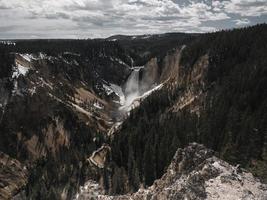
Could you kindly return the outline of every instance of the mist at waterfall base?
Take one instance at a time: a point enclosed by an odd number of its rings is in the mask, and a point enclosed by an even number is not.
[[[139,79],[140,69],[134,69],[128,78],[124,86],[124,101],[120,108],[118,109],[122,112],[127,112],[131,110],[132,105],[134,102],[136,100],[140,98],[142,94],[140,90],[140,83]]]
[[[139,80],[141,68],[135,68],[131,73],[123,87],[124,89],[122,93],[123,96],[119,97],[124,100],[122,102],[121,100],[121,105],[118,110],[119,110],[122,115],[126,114],[134,108],[139,106],[141,100],[145,98],[151,94],[153,92],[159,89],[163,86],[163,84],[155,85],[157,84],[152,84],[147,81],[143,80],[143,78],[147,79],[149,77],[142,77],[142,80]]]
[[[125,101],[124,106],[130,106],[135,99],[140,95],[139,88],[139,69],[135,69],[137,70],[133,70],[133,71],[129,77],[126,83],[125,88]]]

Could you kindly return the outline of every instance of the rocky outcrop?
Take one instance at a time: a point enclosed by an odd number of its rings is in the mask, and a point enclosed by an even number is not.
[[[179,74],[179,68],[181,56],[181,52],[183,48],[181,49],[177,49],[172,52],[169,52],[165,57],[163,61],[162,67],[162,71],[160,79],[163,81],[171,77],[175,77],[178,78]]]
[[[220,199],[234,200],[239,199],[246,200],[248,199],[263,200],[267,199],[267,185],[262,184],[250,174],[237,166],[233,166],[225,162],[214,156],[214,152],[204,147],[203,145],[193,143],[184,149],[178,149],[173,159],[166,172],[161,179],[155,181],[153,185],[146,189],[139,189],[137,193],[119,196],[109,196],[103,195],[103,190],[93,182],[87,182],[86,186],[81,188],[81,193],[75,197],[79,200],[92,198],[95,199],[103,200],[110,199],[115,200],[134,199],[132,200],[149,199],[157,200],[186,199],[198,200],[205,199]],[[94,187],[94,191],[90,189]]]
[[[17,160],[12,158],[5,154],[1,152],[0,153],[0,199],[9,199],[18,193],[26,186],[28,177],[28,172],[25,166],[24,166]]]
[[[103,146],[96,151],[94,151],[92,155],[91,155],[89,159],[87,159],[88,161],[93,163],[96,166],[100,168],[104,168],[104,167],[106,160],[107,155],[110,151],[110,147],[108,145],[104,144]]]
[[[185,108],[190,107],[189,110],[198,114],[199,115],[200,106],[203,105],[203,102],[205,98],[205,92],[207,91],[205,81],[209,63],[209,56],[207,55],[203,55],[205,56],[200,57],[192,67],[190,70],[187,70],[185,66],[180,66],[178,71],[179,77],[179,79],[177,76],[174,82],[173,80],[171,84],[179,85],[179,87],[181,87],[185,88],[181,93],[179,97],[174,104],[170,110],[173,112],[177,112]]]

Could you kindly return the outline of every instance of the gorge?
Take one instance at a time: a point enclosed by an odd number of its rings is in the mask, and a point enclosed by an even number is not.
[[[145,37],[115,36],[111,38],[88,40],[14,40],[0,43],[0,167],[0,199],[168,199],[266,199],[267,163],[267,90],[267,62],[266,58],[267,28],[265,23],[252,27],[201,34],[170,33]]]

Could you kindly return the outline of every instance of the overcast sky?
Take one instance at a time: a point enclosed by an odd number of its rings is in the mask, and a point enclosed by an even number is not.
[[[172,32],[208,32],[222,29],[252,25],[259,23],[267,22],[267,0],[163,0],[0,0],[0,38],[4,39],[13,38],[87,38],[106,37],[117,34],[128,34],[126,35]]]

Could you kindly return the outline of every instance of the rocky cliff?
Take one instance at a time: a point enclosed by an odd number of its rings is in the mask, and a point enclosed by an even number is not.
[[[243,169],[238,166],[233,166],[215,156],[213,151],[206,148],[202,145],[193,143],[183,149],[178,149],[175,154],[165,174],[159,179],[154,182],[153,185],[145,189],[139,189],[136,193],[119,196],[105,196],[100,186],[92,182],[87,182],[76,197],[77,200],[93,199],[106,200],[123,200],[129,199],[138,200],[143,199],[160,200],[193,199],[191,200],[203,199],[234,200],[238,199],[247,200],[265,200],[267,197],[267,185],[260,183],[258,179],[254,178],[252,174]]]
[[[21,188],[25,188],[27,183],[28,175],[29,174],[26,166],[20,163],[18,160],[14,159],[3,153],[0,153],[0,199],[10,199],[21,191]]]

